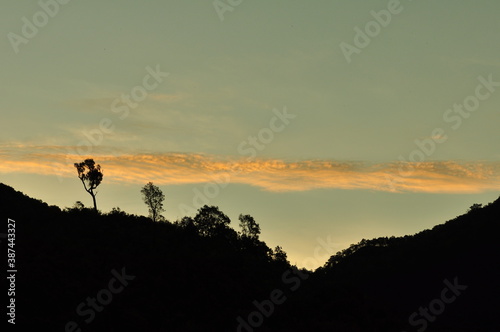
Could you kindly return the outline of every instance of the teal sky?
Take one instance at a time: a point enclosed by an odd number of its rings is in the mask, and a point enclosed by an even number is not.
[[[63,5],[47,0],[53,17],[43,14],[39,3],[8,0],[0,14],[1,43],[0,154],[0,181],[46,202],[64,207],[80,200],[91,206],[91,197],[84,192],[72,164],[92,156],[104,169],[104,178],[97,197],[100,210],[108,211],[115,205],[130,213],[147,214],[139,189],[151,180],[166,193],[166,217],[172,221],[184,215],[186,206],[197,210],[196,191],[212,190],[208,202],[219,207],[230,216],[236,229],[238,213],[252,214],[262,227],[262,238],[271,246],[282,245],[293,264],[316,268],[329,256],[313,258],[319,239],[330,238],[336,252],[366,237],[412,234],[461,214],[473,203],[487,203],[497,198],[500,190],[500,153],[498,149],[500,111],[500,45],[498,41],[500,2],[492,0],[470,2],[444,1],[376,1],[364,2],[332,1],[244,1],[219,15],[212,1],[72,1]],[[356,44],[356,28],[365,31],[366,26],[379,27],[365,48]],[[371,13],[389,9],[398,11],[383,28]],[[121,96],[147,91],[143,99],[127,106]],[[165,74],[159,82],[150,76],[144,86],[144,77],[157,69]],[[31,38],[23,35],[36,20],[41,23]],[[348,60],[340,45],[358,47]],[[410,162],[402,174],[398,162],[401,158]],[[229,179],[227,185],[214,185],[214,178]],[[114,129],[106,133],[99,127],[103,122]],[[252,147],[248,136],[255,137],[260,148]],[[289,114],[289,118],[281,121],[276,114]],[[466,103],[471,110],[454,108]],[[305,264],[308,257],[318,262]]]

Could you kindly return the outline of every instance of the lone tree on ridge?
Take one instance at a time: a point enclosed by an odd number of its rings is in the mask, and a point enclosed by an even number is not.
[[[99,185],[102,182],[103,176],[100,165],[95,165],[95,161],[92,159],[87,159],[80,163],[75,163],[74,166],[77,170],[79,179],[80,179],[83,185],[85,190],[92,196],[94,206],[94,210],[97,211],[96,196],[97,192],[93,192]]]
[[[142,196],[143,194],[143,199],[144,203],[148,206],[149,211],[149,215],[153,221],[161,221],[164,219],[160,212],[166,211],[163,208],[163,202],[165,198],[164,194],[162,192],[159,187],[155,186],[152,182],[148,182],[141,190]]]

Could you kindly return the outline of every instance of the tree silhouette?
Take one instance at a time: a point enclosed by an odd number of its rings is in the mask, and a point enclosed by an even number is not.
[[[482,204],[475,203],[466,211],[469,212],[481,209],[482,208]]]
[[[163,202],[165,198],[164,194],[162,192],[159,187],[155,186],[152,182],[148,182],[141,190],[142,196],[143,194],[143,199],[144,203],[148,206],[149,211],[149,215],[152,220],[155,221],[163,220],[163,218],[160,213],[166,210],[163,209]]]
[[[79,179],[80,179],[83,185],[85,190],[92,196],[94,206],[94,210],[97,211],[96,196],[97,192],[93,192],[99,185],[102,182],[103,176],[100,165],[95,165],[95,161],[92,159],[87,159],[83,162],[79,163],[75,163],[74,165],[77,170]]]
[[[219,210],[219,208],[215,206],[209,206],[205,205],[198,210],[198,214],[194,217],[193,221],[195,226],[200,234],[204,236],[213,236],[221,233],[225,229],[229,226],[230,222],[229,217]]]
[[[272,254],[272,258],[276,261],[285,262],[283,263],[288,263],[288,260],[286,252],[283,250],[281,246],[276,246],[273,253]]]
[[[85,208],[84,204],[80,201],[76,201],[74,205],[73,204],[73,209],[79,210],[83,210]]]
[[[244,215],[240,214],[239,217],[240,224],[239,225],[242,230],[241,234],[244,236],[257,240],[261,231],[260,230],[260,226],[258,225],[253,217],[249,215]]]

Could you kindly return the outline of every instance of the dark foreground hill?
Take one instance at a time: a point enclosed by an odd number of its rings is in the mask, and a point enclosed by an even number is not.
[[[0,183],[1,218],[16,220],[16,330],[71,331],[423,331],[500,331],[498,316],[500,309],[500,245],[498,239],[500,227],[500,200],[413,236],[364,240],[332,257],[324,266],[313,273],[290,266],[282,253],[272,250],[263,242],[242,236],[229,228],[222,228],[209,236],[203,235],[188,219],[175,223],[153,223],[147,218],[127,214],[117,209],[107,214],[97,214],[87,209],[60,209],[28,197]],[[6,239],[2,238],[2,251],[7,252]],[[0,233],[8,233],[4,226]]]
[[[294,301],[284,305],[275,317],[279,326],[295,327],[296,330],[306,331],[306,327],[318,331],[500,331],[500,240],[500,198],[483,208],[477,206],[466,214],[413,236],[382,238],[363,241],[331,257],[325,266],[315,272]]]

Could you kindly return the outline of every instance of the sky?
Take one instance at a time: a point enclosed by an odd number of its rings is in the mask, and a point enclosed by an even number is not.
[[[1,11],[0,80],[0,181],[26,194],[62,208],[80,201],[91,207],[92,199],[83,189],[73,164],[92,157],[102,167],[105,176],[96,196],[99,209],[106,212],[116,207],[134,214],[148,215],[139,190],[150,180],[165,193],[165,216],[170,222],[195,213],[203,205],[216,205],[231,218],[233,227],[238,230],[238,214],[251,214],[261,226],[261,237],[270,247],[282,246],[292,264],[311,269],[323,265],[329,256],[364,238],[410,235],[463,214],[473,203],[489,203],[500,196],[499,122],[500,118],[500,44],[498,40],[500,4],[497,0],[445,1],[249,1],[233,0],[199,1],[161,0],[119,2],[50,0],[25,2],[6,0]]]

